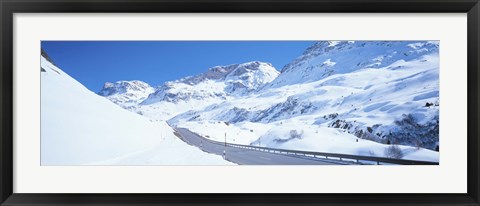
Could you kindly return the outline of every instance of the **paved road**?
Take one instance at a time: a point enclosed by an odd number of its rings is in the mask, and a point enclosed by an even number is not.
[[[340,163],[325,161],[327,160],[318,160],[311,158],[307,158],[282,154],[277,154],[241,148],[225,147],[224,143],[212,141],[202,137],[184,128],[177,128],[176,130],[182,140],[191,145],[198,147],[204,151],[210,153],[221,155],[226,151],[226,159],[232,162],[243,165],[329,165],[340,164]]]

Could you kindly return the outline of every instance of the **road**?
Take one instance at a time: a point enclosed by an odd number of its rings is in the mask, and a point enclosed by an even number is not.
[[[206,152],[221,155],[225,152],[226,160],[230,161],[237,164],[244,165],[335,165],[342,164],[339,162],[331,161],[297,156],[259,151],[241,148],[229,147],[225,147],[224,143],[212,141],[202,137],[184,128],[176,128],[177,133],[180,139],[191,145],[195,146]]]

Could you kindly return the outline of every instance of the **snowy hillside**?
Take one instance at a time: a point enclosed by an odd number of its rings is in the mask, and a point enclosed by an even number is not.
[[[389,156],[385,151],[393,145],[402,145],[402,158],[438,161],[439,139],[439,71],[438,42],[349,42],[320,42],[312,46],[300,57],[285,67],[277,78],[261,90],[239,98],[234,98],[180,114],[169,120],[170,124],[188,128],[198,133],[222,140],[222,136],[226,131],[228,140],[239,143],[293,149],[378,156]]]
[[[223,141],[226,132],[228,142],[290,149],[398,158],[433,161],[439,161],[439,109],[440,105],[439,74],[439,41],[320,41],[311,46],[300,56],[284,67],[280,74],[268,63],[256,62],[214,67],[201,74],[166,83],[160,86],[143,101],[134,107],[133,111],[157,122],[168,121],[170,125],[187,128],[210,139]],[[392,156],[393,149],[397,153]]]
[[[381,68],[392,64],[397,61],[408,61],[416,59],[426,54],[438,53],[439,45],[436,41],[419,42],[405,41],[322,41],[316,43],[310,47],[299,57],[288,64],[281,70],[282,74],[268,86],[275,87],[300,83],[305,83],[319,80],[334,74],[342,74],[352,72],[359,69],[366,68]]]
[[[146,99],[150,94],[154,92],[154,88],[144,82],[136,80],[131,81],[118,81],[114,83],[109,82],[105,83],[102,89],[96,94],[106,97],[113,102],[121,106],[126,109],[132,109],[136,107],[140,103]]]
[[[87,164],[99,165],[146,165],[151,164],[155,165],[166,164],[176,165],[181,164],[193,165],[200,164],[204,165],[231,164],[225,161],[219,156],[207,154],[196,148],[186,144],[173,135],[172,130],[165,122],[158,121],[154,122],[140,115],[125,110],[106,99],[90,91],[53,64],[42,55],[41,64],[41,165],[72,165]],[[131,161],[133,157],[136,161]]]

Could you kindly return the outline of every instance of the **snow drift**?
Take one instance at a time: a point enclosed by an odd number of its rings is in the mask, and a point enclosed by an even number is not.
[[[177,165],[182,164],[192,165],[199,164],[205,165],[212,164],[230,164],[218,156],[207,154],[194,147],[188,145],[175,137],[171,128],[164,122],[150,120],[140,115],[125,110],[106,99],[93,93],[53,64],[42,55],[41,62],[41,165],[79,165],[83,164],[106,165],[139,165],[152,164],[156,165],[167,164]],[[135,157],[135,161],[130,160]]]

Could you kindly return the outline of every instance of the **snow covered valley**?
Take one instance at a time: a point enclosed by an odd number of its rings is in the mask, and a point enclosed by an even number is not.
[[[322,41],[314,44],[301,55],[279,71],[270,64],[258,61],[213,67],[200,74],[169,82],[153,87],[139,80],[105,83],[104,88],[96,94],[90,91],[42,56],[42,165],[224,165],[233,163],[223,160],[221,156],[210,154],[187,144],[175,136],[171,127],[186,128],[202,136],[215,141],[274,148],[382,157],[439,162],[439,42],[379,41]]]

